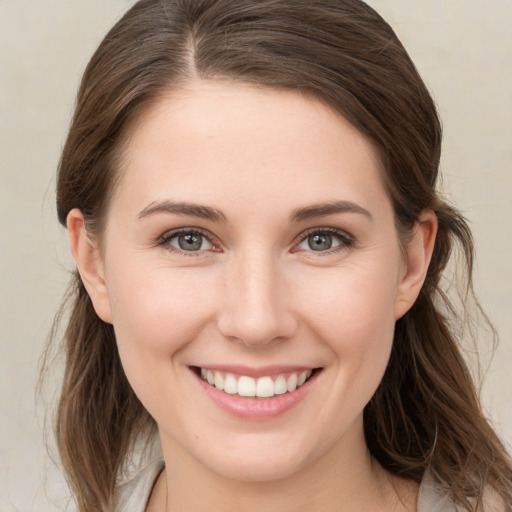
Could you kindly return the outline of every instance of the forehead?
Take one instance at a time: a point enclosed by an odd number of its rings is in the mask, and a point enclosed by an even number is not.
[[[162,197],[181,194],[180,200],[221,203],[259,199],[267,201],[271,198],[281,201],[300,199],[313,201],[338,200],[340,195],[352,195],[352,199],[367,203],[382,198],[384,191],[382,180],[383,170],[377,152],[371,143],[342,116],[319,101],[296,92],[263,88],[223,81],[196,81],[177,91],[169,91],[152,104],[133,124],[125,141],[120,183],[116,195],[129,196],[132,203],[143,204]]]

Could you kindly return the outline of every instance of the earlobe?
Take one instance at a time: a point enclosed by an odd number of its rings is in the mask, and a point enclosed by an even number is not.
[[[420,215],[413,229],[413,236],[407,245],[407,255],[405,272],[400,281],[395,306],[395,320],[401,318],[412,306],[416,300],[424,283],[434,248],[438,225],[435,213],[431,210],[424,210]]]
[[[102,259],[98,248],[87,232],[84,217],[81,211],[75,208],[68,213],[67,220],[67,227],[69,231],[70,241],[70,249],[77,266],[82,281],[90,297],[96,312],[103,321],[110,323],[112,322],[112,317],[105,279]]]

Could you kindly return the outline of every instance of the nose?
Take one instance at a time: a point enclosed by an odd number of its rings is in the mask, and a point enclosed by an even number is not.
[[[221,332],[225,337],[242,342],[246,345],[253,348],[264,347],[271,343],[284,340],[293,336],[296,331],[298,322],[290,306],[291,302],[287,287],[286,278],[278,262],[269,254],[253,255],[234,260],[225,276],[225,292],[218,318],[218,326]]]

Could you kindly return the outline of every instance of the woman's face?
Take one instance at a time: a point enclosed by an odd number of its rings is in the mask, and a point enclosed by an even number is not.
[[[160,99],[134,126],[127,141],[120,180],[109,209],[98,273],[106,286],[90,293],[100,316],[114,325],[122,363],[133,389],[158,424],[163,449],[183,464],[241,480],[266,480],[285,477],[335,455],[355,464],[365,450],[361,413],[382,379],[391,349],[395,320],[411,306],[410,272],[400,250],[391,205],[382,182],[382,171],[375,148],[344,119],[317,101],[292,92],[263,89],[217,81],[191,83],[187,89]]]

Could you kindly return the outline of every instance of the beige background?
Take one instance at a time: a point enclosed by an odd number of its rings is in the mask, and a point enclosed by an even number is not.
[[[65,506],[65,488],[60,474],[45,452],[43,440],[43,412],[46,406],[35,395],[39,356],[72,267],[67,252],[66,232],[58,227],[54,209],[54,173],[70,116],[78,81],[89,56],[110,25],[132,2],[124,0],[0,0],[0,397],[0,511],[62,511]],[[512,0],[372,0],[372,4],[388,19],[404,42],[436,98],[445,125],[444,188],[472,222],[478,251],[476,282],[483,303],[500,332],[501,342],[484,386],[485,407],[508,445],[512,445],[511,369],[512,365],[512,168]]]

